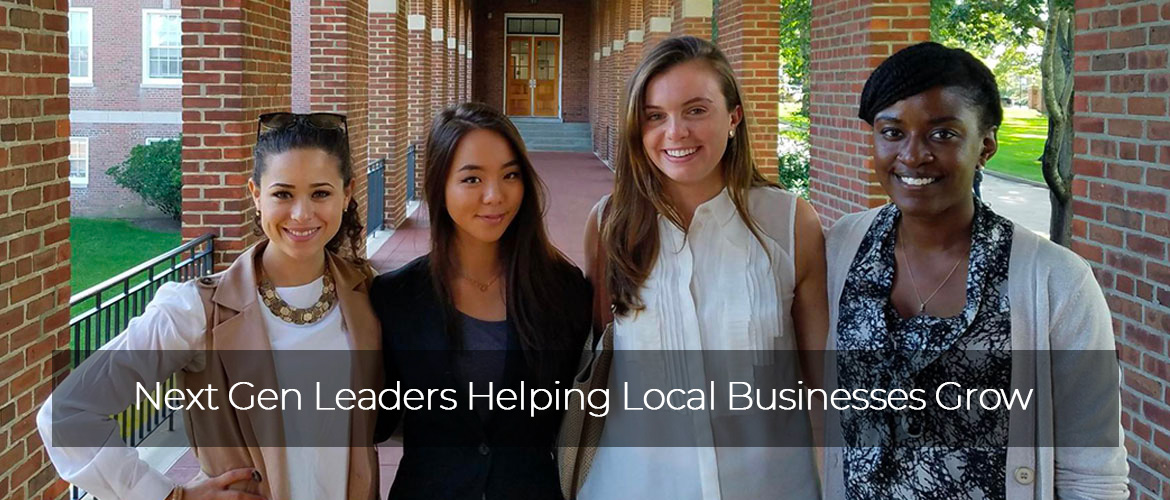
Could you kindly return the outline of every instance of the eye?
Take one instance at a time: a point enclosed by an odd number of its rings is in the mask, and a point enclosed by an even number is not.
[[[312,196],[315,198],[322,199],[329,197],[332,193],[329,191],[323,190],[319,190],[314,192]]]
[[[656,121],[661,120],[664,116],[664,114],[659,112],[649,112],[646,116],[646,121]]]
[[[272,192],[272,196],[278,199],[292,199],[292,194],[287,191],[278,191],[273,193]]]
[[[957,133],[953,131],[944,129],[936,131],[932,134],[932,137],[939,140],[948,140],[959,136]]]
[[[687,114],[694,116],[700,116],[707,113],[706,108],[700,107],[697,107],[687,110]]]
[[[887,127],[880,130],[880,135],[884,138],[888,140],[896,140],[902,138],[902,131],[898,129],[891,127]]]
[[[522,174],[518,171],[514,171],[506,174],[505,174],[504,178],[509,180],[516,179],[520,179]]]
[[[468,184],[477,184],[481,182],[480,178],[475,176],[471,176],[460,180],[461,183]]]

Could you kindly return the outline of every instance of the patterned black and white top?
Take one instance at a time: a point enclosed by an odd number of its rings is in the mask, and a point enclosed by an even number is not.
[[[841,388],[924,388],[927,403],[934,405],[934,388],[950,380],[968,387],[1009,389],[1011,372],[1010,313],[1006,284],[1013,232],[1013,224],[976,200],[964,307],[960,314],[946,319],[927,315],[901,318],[889,300],[895,275],[895,243],[900,212],[892,203],[881,210],[866,233],[851,264],[840,299],[838,327],[838,383]],[[1004,498],[1005,492],[1008,412],[870,411],[843,411],[841,415],[844,443],[844,479],[849,500]]]

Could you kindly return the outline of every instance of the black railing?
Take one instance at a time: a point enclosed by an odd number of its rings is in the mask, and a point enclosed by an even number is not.
[[[383,228],[385,216],[384,196],[385,192],[385,159],[379,159],[369,164],[367,170],[367,203],[366,232],[367,236]]]
[[[414,144],[410,144],[407,149],[406,156],[406,174],[407,200],[416,200],[416,147]]]
[[[72,362],[74,367],[88,358],[91,354],[124,330],[131,319],[142,314],[158,289],[163,283],[187,280],[211,274],[213,269],[213,235],[207,234],[182,245],[73,296],[70,301],[71,310],[75,311],[70,321]],[[172,410],[165,407],[157,411],[148,404],[138,408],[131,407],[114,416],[119,425],[121,437],[129,446],[136,446],[165,422],[173,430]],[[163,385],[164,391],[175,387],[176,379],[173,375]],[[85,492],[72,486],[71,497],[75,499],[83,497]]]

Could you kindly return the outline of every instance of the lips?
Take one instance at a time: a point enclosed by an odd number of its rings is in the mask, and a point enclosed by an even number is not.
[[[676,162],[682,162],[687,161],[693,157],[702,147],[696,146],[695,147],[683,148],[671,148],[662,150],[665,156],[669,161]]]
[[[314,228],[282,228],[282,230],[287,237],[291,240],[299,242],[309,241],[315,237],[320,230],[319,226]]]
[[[938,182],[941,177],[936,176],[932,177],[919,174],[915,175],[904,175],[894,174],[894,176],[903,184],[910,187],[925,187]]]
[[[501,213],[499,214],[485,214],[477,215],[476,217],[490,224],[498,224],[502,222],[506,219],[507,213]]]

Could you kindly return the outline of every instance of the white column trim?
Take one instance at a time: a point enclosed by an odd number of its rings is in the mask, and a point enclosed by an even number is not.
[[[457,47],[457,39],[453,37],[449,37],[445,40],[447,40],[447,48],[451,50],[455,50]]]
[[[431,30],[431,42],[444,42],[444,29],[439,27],[432,27]]]
[[[713,2],[710,0],[683,0],[682,9],[682,17],[711,17],[713,13]]]
[[[369,0],[369,14],[383,13],[396,14],[397,12],[397,0]]]
[[[599,61],[601,57],[601,53],[597,51],[593,52],[593,60],[595,61]]]
[[[619,39],[620,40],[614,40],[612,43],[613,47],[613,51],[619,52],[623,50],[624,48],[624,41]]]
[[[467,50],[466,46],[463,44],[459,44],[457,50],[459,54],[464,54],[468,51]]]
[[[413,14],[408,16],[408,30],[413,31],[424,30],[426,25],[426,15],[420,14]]]
[[[607,57],[611,55],[611,48],[608,46],[602,47],[601,54],[603,57]]]
[[[653,33],[667,33],[671,32],[672,19],[667,16],[656,16],[650,18],[649,31]]]
[[[627,43],[640,43],[644,42],[644,30],[629,30],[627,37]]]

